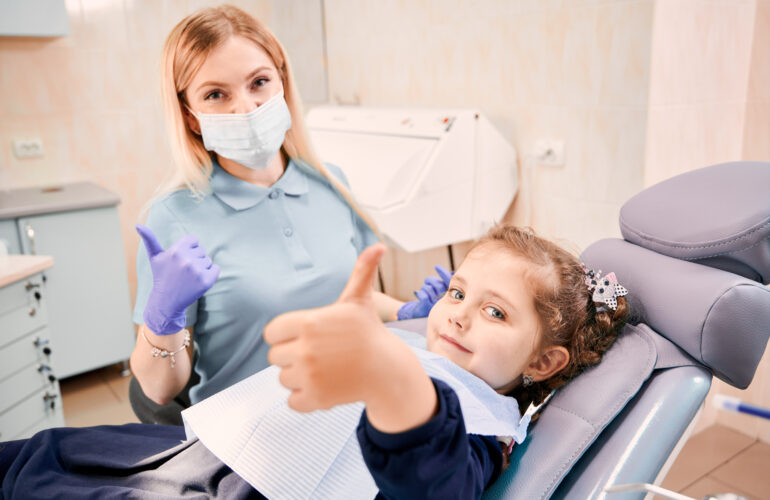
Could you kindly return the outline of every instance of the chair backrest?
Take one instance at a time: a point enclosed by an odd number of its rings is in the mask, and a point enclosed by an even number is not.
[[[762,285],[770,279],[770,163],[740,162],[713,166],[684,174],[651,187],[633,198],[621,209],[621,227],[625,240],[601,240],[587,249],[582,257],[589,267],[613,272],[627,289],[636,324],[629,324],[602,361],[559,390],[545,407],[523,445],[515,447],[510,468],[485,495],[485,499],[584,498],[604,497],[603,488],[615,484],[653,482],[707,394],[712,374],[739,388],[749,385],[770,336],[770,289]],[[612,498],[641,498],[643,493],[613,494]]]

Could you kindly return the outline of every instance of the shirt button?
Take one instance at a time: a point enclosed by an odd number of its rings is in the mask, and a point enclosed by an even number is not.
[[[279,196],[279,193],[276,191],[278,190],[274,190],[270,192],[268,196],[269,196],[269,198],[274,200],[275,199]]]
[[[287,237],[291,237],[293,233],[293,231],[292,229],[287,227],[287,228],[284,229],[284,235]]]

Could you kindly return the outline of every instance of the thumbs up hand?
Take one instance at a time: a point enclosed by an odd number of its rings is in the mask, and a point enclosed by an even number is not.
[[[384,244],[377,244],[367,248],[359,257],[345,288],[336,303],[318,309],[295,311],[276,317],[264,328],[264,338],[272,347],[268,354],[268,362],[281,367],[280,382],[291,391],[288,402],[289,406],[297,411],[308,412],[357,401],[364,401],[370,422],[384,432],[395,432],[424,423],[431,417],[436,407],[436,396],[432,383],[409,346],[390,332],[379,319],[374,302],[372,284],[377,271],[377,266],[385,250]]]
[[[380,321],[374,304],[372,285],[379,261],[385,250],[384,245],[378,244],[368,248],[359,256],[345,289],[335,303],[318,309],[295,311],[276,317],[264,329],[264,338],[272,347],[268,354],[268,362],[282,368],[280,376],[281,383],[292,392],[289,398],[289,406],[296,410],[306,412],[364,399],[376,369],[375,357],[384,338],[391,335]]]
[[[143,241],[148,254],[153,277],[153,285],[143,315],[146,326],[156,335],[166,335],[178,332],[185,326],[185,310],[213,285],[221,269],[207,257],[205,251],[198,243],[197,237],[190,235],[185,236],[168,248],[164,250],[151,230],[145,226],[137,225],[136,228]]]

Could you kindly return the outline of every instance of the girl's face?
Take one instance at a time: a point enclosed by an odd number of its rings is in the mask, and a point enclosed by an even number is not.
[[[186,91],[186,97],[190,108],[195,112],[213,114],[238,113],[249,113],[278,93],[283,89],[281,78],[270,56],[255,42],[240,36],[233,36],[213,50],[204,61]]]
[[[429,315],[427,333],[427,345],[429,350],[442,355],[479,377],[500,393],[506,393],[520,383],[520,376],[538,356],[538,318],[534,306],[534,299],[528,288],[524,273],[530,264],[506,251],[501,251],[492,244],[486,244],[474,249],[466,258],[451,280],[448,290],[444,297],[435,304]]]

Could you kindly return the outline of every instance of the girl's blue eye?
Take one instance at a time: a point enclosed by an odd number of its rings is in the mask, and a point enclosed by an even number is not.
[[[449,289],[449,293],[450,297],[456,300],[463,300],[464,296],[463,292],[455,288]]]
[[[261,87],[265,85],[269,80],[265,78],[257,78],[253,83],[252,87]]]
[[[486,306],[485,310],[488,314],[494,318],[503,320],[506,318],[505,317],[504,313],[495,307],[491,306]]]
[[[222,95],[223,94],[219,91],[215,91],[211,92],[205,96],[204,100],[219,99]]]

